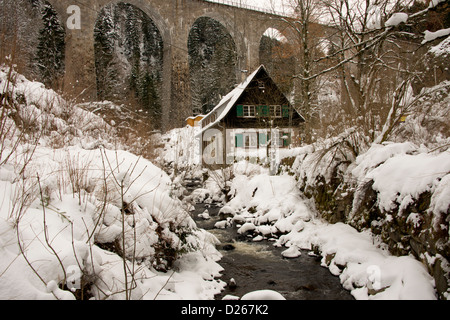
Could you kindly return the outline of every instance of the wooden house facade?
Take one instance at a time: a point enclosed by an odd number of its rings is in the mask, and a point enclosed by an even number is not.
[[[203,162],[211,162],[215,164],[232,163],[237,156],[256,154],[265,155],[269,146],[281,148],[285,148],[295,145],[304,119],[295,109],[274,82],[263,65],[256,69],[246,80],[225,96],[215,108],[201,120],[201,153],[203,157]]]

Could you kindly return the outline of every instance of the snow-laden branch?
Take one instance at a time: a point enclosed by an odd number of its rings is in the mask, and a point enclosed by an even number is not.
[[[371,1],[366,2],[365,12],[361,12],[362,9],[356,6],[355,10],[361,11],[357,14],[350,15],[351,8],[348,0],[342,0],[338,1],[324,1],[323,3],[327,6],[332,18],[331,20],[336,23],[331,27],[341,31],[341,36],[349,40],[349,44],[341,46],[342,47],[325,56],[313,60],[314,64],[322,61],[331,59],[340,56],[345,57],[334,65],[327,68],[307,77],[299,74],[293,77],[305,81],[310,81],[322,75],[336,70],[348,63],[352,62],[355,58],[384,41],[388,39],[392,35],[399,34],[413,36],[413,34],[403,32],[398,30],[398,26],[409,22],[425,15],[432,10],[444,0],[433,0],[427,8],[418,12],[409,15],[403,12],[395,12],[387,19],[383,26],[372,28],[368,25],[372,15],[371,10],[367,4]],[[450,28],[439,30],[435,32],[425,31],[422,45],[430,41],[450,35]],[[295,27],[295,23],[287,19],[283,19],[291,28]],[[355,21],[363,22],[367,25],[356,26]],[[348,52],[352,53],[346,57],[345,56]],[[361,15],[359,19],[355,16]],[[381,21],[381,16],[377,18]]]
[[[375,37],[348,47],[341,49],[339,53],[345,52],[358,47],[362,47],[361,50],[356,51],[356,52],[347,58],[344,59],[335,65],[321,71],[315,74],[305,78],[300,75],[295,75],[294,78],[300,79],[304,81],[309,81],[314,79],[322,75],[335,70],[352,61],[353,59],[369,49],[374,45],[378,43],[380,40],[385,38],[389,33],[390,29],[388,28],[382,33]],[[331,58],[337,55],[338,53],[333,53],[333,54],[315,61],[316,62],[322,60]]]

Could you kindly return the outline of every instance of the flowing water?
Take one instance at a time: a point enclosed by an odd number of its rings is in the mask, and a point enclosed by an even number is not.
[[[224,269],[221,279],[229,284],[232,278],[237,285],[228,285],[222,293],[215,298],[219,300],[228,294],[240,297],[249,292],[257,290],[269,289],[279,292],[288,300],[352,300],[353,298],[349,291],[345,290],[340,283],[339,278],[331,274],[329,270],[320,265],[321,257],[311,256],[308,251],[303,251],[300,257],[293,259],[282,258],[281,252],[287,248],[278,248],[273,246],[273,242],[268,241],[256,242],[248,241],[237,233],[237,228],[215,229],[214,225],[219,219],[218,213],[221,207],[205,204],[197,204],[194,216],[198,226],[209,231],[219,239],[221,243],[217,246],[223,255],[222,259],[219,263]],[[197,216],[207,209],[211,218],[207,221]]]

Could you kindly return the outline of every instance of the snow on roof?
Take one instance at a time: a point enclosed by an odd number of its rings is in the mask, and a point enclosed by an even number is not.
[[[217,114],[216,120],[210,123],[202,129],[201,133],[202,132],[210,128],[221,121],[228,113],[242,94],[254,78],[259,71],[263,69],[267,72],[264,65],[260,65],[255,71],[246,78],[247,79],[238,85],[238,86],[225,96],[222,99],[214,109],[204,117],[200,123],[202,126],[203,121],[215,113]]]
[[[206,116],[204,115],[198,115],[194,116],[191,116],[185,119],[186,121],[188,120],[192,120],[190,119],[194,120],[199,118],[203,118]]]

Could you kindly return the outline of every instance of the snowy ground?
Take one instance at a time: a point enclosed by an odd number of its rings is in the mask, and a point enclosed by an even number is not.
[[[223,287],[224,283],[216,279],[222,269],[217,263],[221,256],[214,246],[216,239],[205,231],[198,229],[188,213],[186,205],[172,195],[172,180],[161,170],[148,161],[128,152],[114,148],[114,129],[97,116],[76,107],[67,112],[67,103],[53,91],[45,89],[42,84],[29,81],[13,72],[14,80],[8,81],[8,69],[0,69],[0,88],[6,112],[11,117],[2,117],[0,165],[0,265],[0,299],[74,299],[82,294],[89,294],[88,299],[212,299]],[[25,131],[26,120],[37,130]],[[22,116],[14,118],[14,112]]]
[[[283,256],[293,258],[301,254],[300,249],[309,250],[311,254],[321,252],[323,266],[328,267],[331,273],[339,276],[344,288],[348,289],[356,299],[436,299],[432,278],[422,264],[412,257],[397,257],[390,255],[376,239],[373,235],[367,232],[358,232],[353,228],[343,223],[329,224],[318,217],[308,200],[304,199],[296,186],[296,180],[290,175],[270,176],[266,173],[251,175],[237,174],[232,183],[232,193],[235,197],[226,205],[225,210],[234,214],[233,218],[229,219],[241,226],[238,232],[243,233],[251,231],[254,241],[259,241],[263,239],[271,239],[275,246],[286,246]],[[284,233],[279,238],[275,235],[279,233]]]

